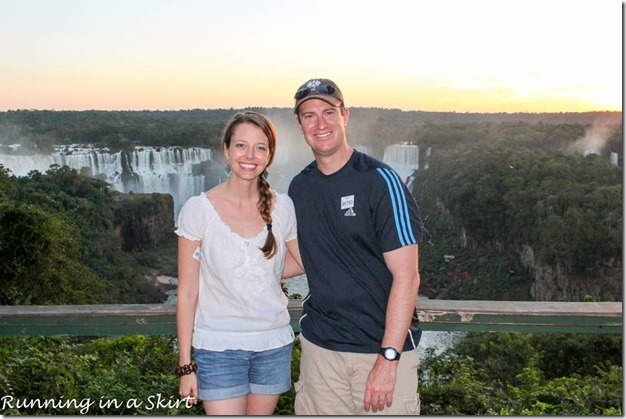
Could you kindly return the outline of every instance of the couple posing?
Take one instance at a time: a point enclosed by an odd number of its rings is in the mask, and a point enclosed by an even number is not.
[[[189,199],[181,209],[176,232],[179,236],[177,324],[180,353],[176,374],[180,376],[180,396],[202,401],[206,414],[273,415],[280,394],[290,389],[292,343],[295,339],[280,279],[306,273],[310,290],[303,303],[300,340],[301,346],[300,380],[296,384],[295,414],[302,415],[419,414],[417,345],[421,337],[415,305],[419,288],[418,247],[422,234],[418,207],[404,183],[389,166],[348,146],[346,135],[349,113],[338,85],[327,79],[310,79],[296,91],[294,110],[297,124],[316,159],[293,178],[287,195],[272,191],[266,177],[276,152],[276,132],[268,118],[255,112],[238,112],[226,125],[221,143],[227,160],[227,180],[207,192]]]

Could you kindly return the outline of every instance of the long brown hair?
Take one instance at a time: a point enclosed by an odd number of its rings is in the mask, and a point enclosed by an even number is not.
[[[270,188],[270,184],[267,180],[268,174],[267,169],[272,163],[274,159],[276,147],[276,132],[272,123],[268,117],[253,111],[243,111],[235,114],[226,124],[222,138],[222,147],[228,149],[230,145],[234,130],[239,125],[245,123],[253,124],[262,130],[268,140],[269,154],[270,152],[268,163],[264,171],[258,177],[259,200],[257,205],[260,213],[267,226],[268,234],[265,243],[261,249],[264,255],[267,259],[271,259],[277,252],[277,247],[276,240],[272,232],[272,214],[271,216],[273,194]]]

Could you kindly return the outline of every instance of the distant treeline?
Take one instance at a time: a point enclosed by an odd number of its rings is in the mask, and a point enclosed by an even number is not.
[[[236,112],[243,109],[226,109],[202,109],[167,111],[103,111],[99,110],[81,111],[21,110],[0,112],[0,152],[7,152],[9,145],[20,144],[23,152],[49,152],[55,144],[92,144],[98,147],[108,147],[114,151],[131,149],[136,146],[173,146],[218,148],[222,130],[227,120]],[[367,108],[350,108],[351,114],[349,134],[353,141],[360,144],[386,145],[400,141],[415,141],[426,126],[446,124],[546,124],[550,125],[567,124],[589,125],[599,120],[620,124],[622,112],[542,113],[473,113],[406,111],[395,109]],[[292,108],[251,108],[245,108],[270,115],[276,125],[280,125],[279,136],[297,134]]]

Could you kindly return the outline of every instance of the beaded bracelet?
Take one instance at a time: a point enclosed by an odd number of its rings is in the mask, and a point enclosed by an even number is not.
[[[192,360],[189,364],[180,366],[180,365],[175,367],[174,372],[179,377],[184,375],[188,375],[198,370],[198,367],[196,363]]]

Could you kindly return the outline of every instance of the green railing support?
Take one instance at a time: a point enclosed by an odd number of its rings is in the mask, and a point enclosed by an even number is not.
[[[550,302],[419,300],[417,305],[422,331],[472,331],[574,333],[623,333],[622,302]],[[0,306],[0,336],[36,336],[59,335],[86,336],[143,335],[176,334],[176,309],[174,305],[156,304],[124,304],[118,305],[4,306]],[[291,325],[299,332],[299,321],[302,311],[301,300],[291,300],[288,307],[291,317]]]

